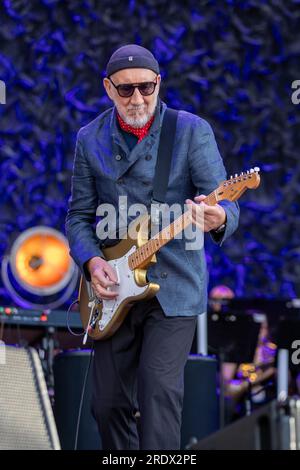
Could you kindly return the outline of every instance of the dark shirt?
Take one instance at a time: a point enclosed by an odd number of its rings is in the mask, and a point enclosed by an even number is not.
[[[131,133],[129,133],[121,129],[120,125],[118,123],[118,126],[123,137],[130,151],[133,149],[136,144],[138,140],[138,137]]]

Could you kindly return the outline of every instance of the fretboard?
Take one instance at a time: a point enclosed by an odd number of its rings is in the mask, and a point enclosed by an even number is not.
[[[188,210],[176,219],[169,225],[163,229],[142,246],[136,250],[133,254],[130,255],[128,260],[130,269],[142,268],[146,266],[153,255],[161,248],[176,237],[176,236],[192,223],[191,212]],[[212,191],[204,200],[205,204],[212,206],[218,202],[216,191]]]

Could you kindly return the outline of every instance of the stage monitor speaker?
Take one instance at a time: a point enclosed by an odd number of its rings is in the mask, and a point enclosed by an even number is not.
[[[81,396],[85,375],[88,367],[91,351],[89,350],[77,350],[75,351],[68,351],[55,356],[53,365],[54,377],[55,404],[54,411],[56,422],[61,444],[63,450],[74,450],[77,422]],[[77,450],[97,450],[101,449],[101,443],[96,422],[91,413],[91,398],[92,394],[91,379],[91,371],[90,369],[85,391],[79,429]]]
[[[35,350],[31,348],[27,349],[7,346],[2,343],[1,348],[0,375],[0,450],[56,450],[60,449],[60,445],[53,414],[39,356]]]
[[[221,430],[195,444],[192,448],[199,450],[268,450],[289,449],[289,444],[288,440],[289,434],[289,418],[286,414],[278,412],[278,406],[276,401],[274,400],[255,411],[250,415],[242,418],[227,426]]]
[[[218,430],[219,426],[219,404],[217,392],[217,360],[211,357],[199,355],[190,355],[185,368],[184,385],[185,390],[184,395],[181,435],[181,447],[184,448]]]

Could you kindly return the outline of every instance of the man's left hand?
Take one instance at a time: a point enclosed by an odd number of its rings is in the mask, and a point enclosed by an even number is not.
[[[201,213],[203,220],[203,226],[204,232],[209,232],[209,231],[218,229],[221,225],[225,223],[226,219],[226,213],[223,207],[217,204],[213,206],[208,205],[203,202],[206,197],[205,195],[199,195],[194,198],[194,202],[188,198],[185,202],[188,204],[191,204],[192,214],[192,221],[198,225],[198,222],[201,218]]]

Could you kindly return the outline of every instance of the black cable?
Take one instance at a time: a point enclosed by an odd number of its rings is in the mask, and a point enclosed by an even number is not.
[[[94,346],[94,342],[93,342],[91,347],[91,351],[88,366],[86,371],[82,390],[78,414],[76,429],[75,442],[74,446],[74,450],[77,450],[78,440],[80,425],[81,416],[85,391],[86,389],[87,380],[90,369],[90,368],[92,361]]]
[[[71,310],[71,309],[73,306],[74,305],[80,301],[77,299],[72,302],[67,311],[67,328],[71,335],[76,336],[83,336],[85,334],[85,330],[84,329],[82,333],[76,333],[72,330],[70,326],[69,321]]]

